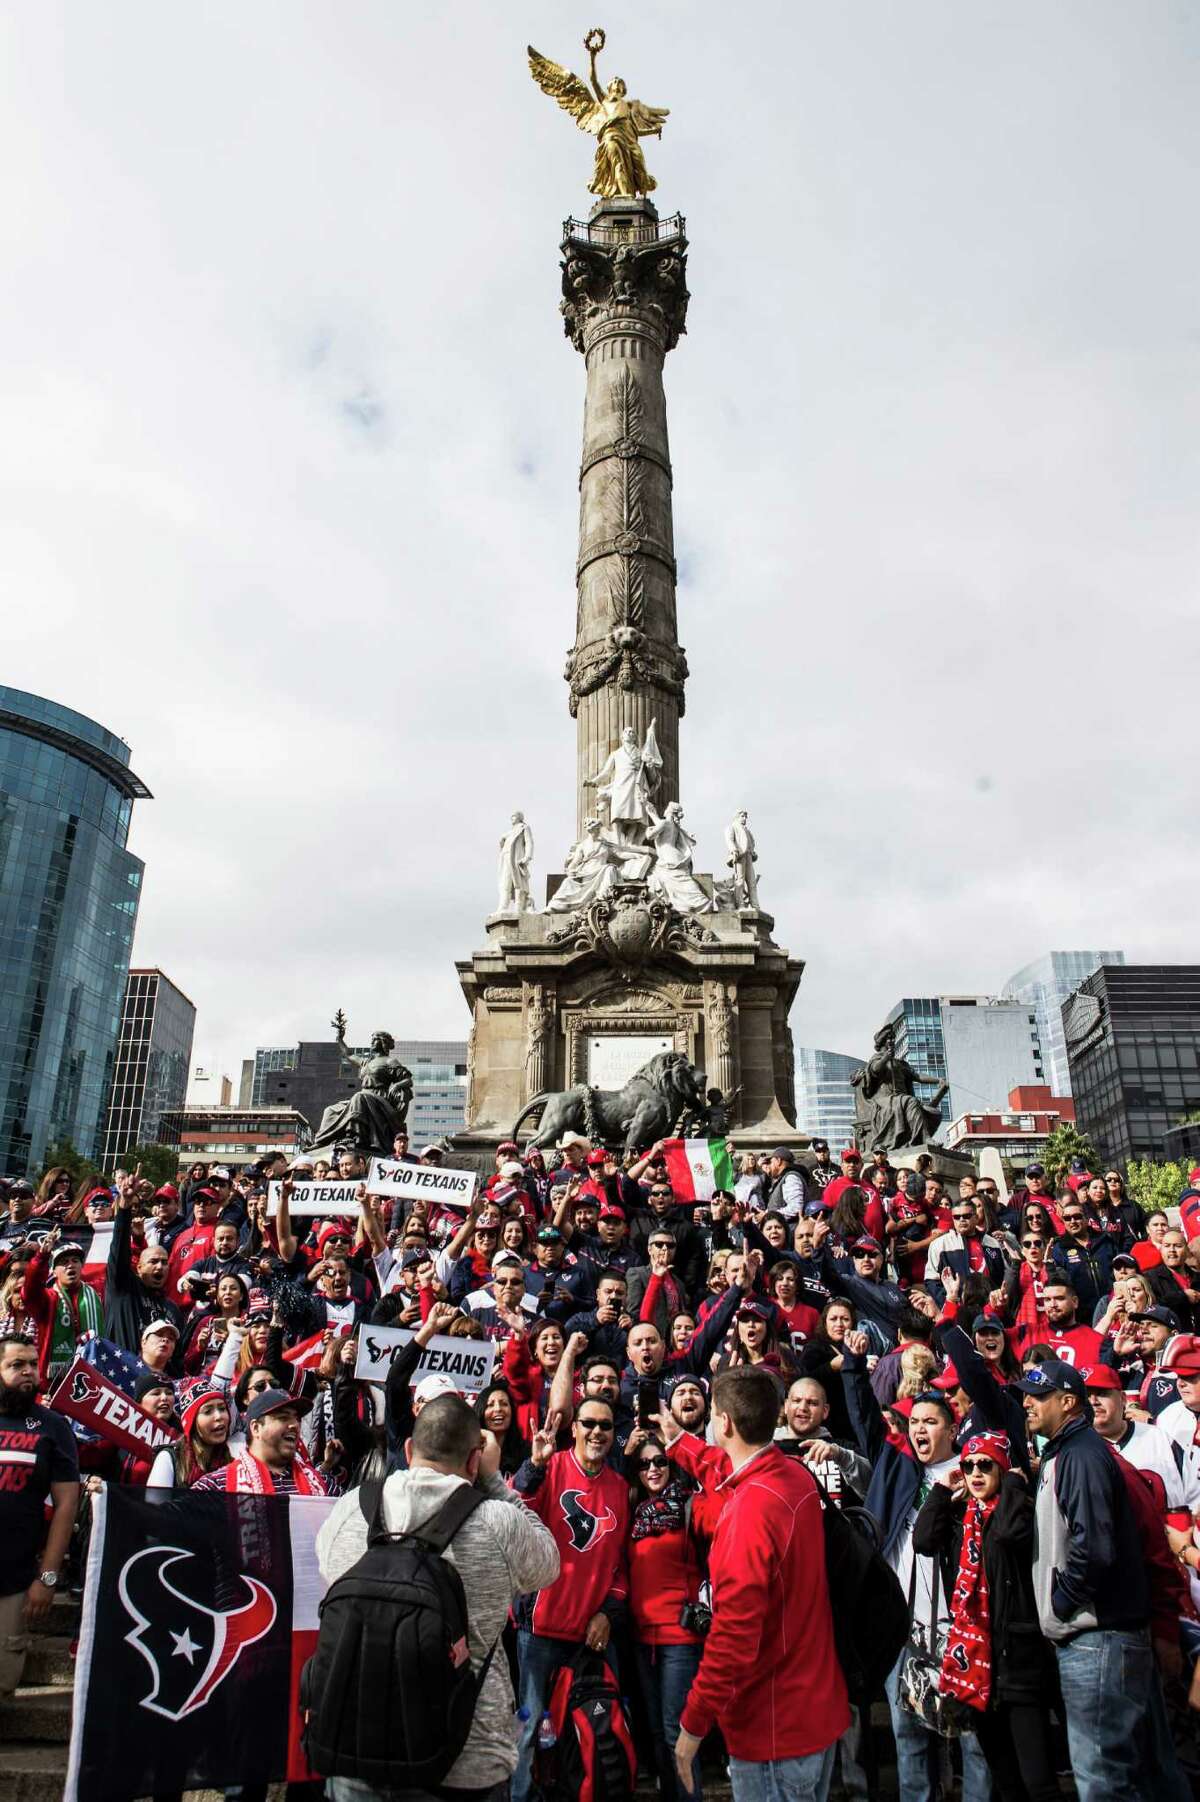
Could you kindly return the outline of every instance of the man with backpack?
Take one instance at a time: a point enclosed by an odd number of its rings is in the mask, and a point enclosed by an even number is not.
[[[498,1643],[515,1596],[553,1584],[559,1573],[559,1556],[552,1534],[498,1475],[499,1442],[483,1439],[477,1414],[458,1395],[441,1395],[427,1403],[416,1419],[406,1449],[408,1468],[387,1477],[377,1497],[372,1484],[341,1499],[320,1531],[316,1548],[321,1572],[330,1584],[324,1612],[337,1608],[329,1663],[321,1664],[325,1635],[310,1668],[315,1674],[309,1706],[310,1759],[327,1773],[331,1758],[313,1758],[313,1737],[327,1750],[336,1736],[343,1772],[357,1764],[367,1777],[332,1774],[326,1791],[332,1802],[370,1802],[399,1793],[409,1802],[462,1790],[474,1802],[504,1796],[517,1760],[516,1724],[507,1661]],[[458,1592],[443,1592],[443,1614],[426,1622],[435,1643],[456,1625],[450,1616],[465,1603],[465,1643],[456,1635],[452,1670],[429,1651],[431,1641],[416,1616],[437,1614],[435,1602],[420,1608],[398,1591],[429,1574],[416,1568],[422,1560],[452,1566]],[[376,1766],[388,1738],[377,1731],[382,1721],[395,1722],[395,1734],[419,1734],[427,1774],[414,1781],[410,1770]],[[328,1706],[338,1688],[337,1650],[354,1642],[361,1647],[360,1662],[345,1673],[346,1710],[340,1715]],[[389,1611],[385,1580],[391,1566],[397,1593]],[[353,1570],[345,1601],[337,1598],[336,1583]],[[356,1744],[359,1721],[366,1722],[370,1745]],[[416,1535],[423,1544],[410,1539],[388,1543],[386,1535]],[[380,1501],[378,1527],[365,1512]],[[363,1600],[368,1575],[374,1594]],[[384,1657],[366,1655],[382,1646]]]

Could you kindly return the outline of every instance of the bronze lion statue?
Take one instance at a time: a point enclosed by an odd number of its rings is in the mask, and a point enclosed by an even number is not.
[[[576,1132],[596,1145],[622,1149],[630,1155],[670,1135],[678,1119],[705,1106],[706,1075],[696,1069],[682,1052],[672,1051],[655,1054],[619,1091],[599,1090],[582,1083],[562,1092],[544,1091],[530,1100],[518,1116],[511,1135],[515,1141],[523,1121],[538,1109],[542,1110],[536,1134],[528,1143],[526,1150],[549,1148],[567,1132]]]

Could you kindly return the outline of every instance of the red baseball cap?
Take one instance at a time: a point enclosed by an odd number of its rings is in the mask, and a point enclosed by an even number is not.
[[[851,1146],[844,1149],[840,1155],[842,1161],[848,1161],[861,1162],[861,1154],[855,1147]]]
[[[1083,1369],[1083,1373],[1086,1389],[1094,1391],[1122,1391],[1123,1385],[1117,1372],[1105,1363]]]
[[[614,1219],[624,1221],[626,1217],[624,1209],[620,1205],[606,1201],[599,1207],[598,1219]]]
[[[587,1154],[586,1163],[589,1168],[598,1168],[608,1161],[608,1153],[602,1149],[596,1149]]]
[[[949,1361],[941,1375],[932,1381],[931,1388],[942,1393],[949,1393],[961,1387],[961,1380],[953,1363]]]

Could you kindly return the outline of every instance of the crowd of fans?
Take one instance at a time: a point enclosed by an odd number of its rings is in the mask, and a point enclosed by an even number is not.
[[[243,1172],[198,1163],[156,1189],[132,1171],[73,1193],[68,1171],[5,1185],[0,1251],[0,1696],[19,1682],[25,1632],[72,1573],[76,1465],[85,1490],[112,1483],[257,1493],[336,1494],[403,1466],[416,1418],[453,1380],[413,1374],[433,1335],[496,1342],[494,1376],[474,1401],[489,1466],[554,1535],[560,1574],[520,1598],[505,1633],[520,1725],[512,1802],[535,1794],[536,1738],[556,1671],[582,1646],[613,1663],[667,1802],[702,1786],[704,1738],[719,1720],[732,1764],[819,1760],[815,1787],[766,1793],[876,1795],[880,1749],[866,1697],[850,1708],[827,1668],[817,1673],[799,1565],[740,1669],[709,1608],[710,1554],[724,1507],[747,1488],[710,1421],[718,1374],[749,1369],[770,1380],[774,1449],[812,1476],[811,1494],[827,1508],[865,1510],[909,1606],[910,1642],[885,1683],[901,1802],[945,1794],[956,1766],[966,1801],[1055,1798],[1068,1770],[1082,1799],[1191,1796],[1193,1671],[1200,1646],[1200,1248],[1163,1213],[1142,1214],[1117,1172],[1072,1171],[1056,1193],[1037,1163],[1008,1197],[987,1179],[964,1177],[949,1195],[931,1166],[898,1172],[882,1151],[738,1156],[735,1187],[699,1204],[673,1193],[661,1145],[624,1160],[571,1134],[549,1155],[504,1144],[469,1209],[386,1202],[366,1191],[367,1163],[351,1149],[316,1167],[270,1158]],[[105,1339],[135,1362],[131,1386],[140,1408],[180,1436],[144,1460],[96,1440],[78,1444],[64,1421],[37,1402],[90,1338]],[[311,1176],[357,1181],[357,1214],[331,1219],[292,1218],[293,1185]],[[355,1379],[358,1334],[369,1323],[413,1330],[381,1389]],[[37,1509],[3,1488],[5,1429],[20,1421],[43,1478]],[[443,1152],[397,1137],[394,1157],[435,1164]],[[754,1567],[756,1522],[745,1508],[743,1552],[720,1554]],[[822,1535],[820,1508],[794,1529],[810,1545]],[[770,1654],[769,1707],[753,1678]],[[934,1696],[912,1694],[922,1657]],[[727,1703],[741,1688],[737,1728],[729,1729]],[[45,1550],[41,1496],[54,1513]]]

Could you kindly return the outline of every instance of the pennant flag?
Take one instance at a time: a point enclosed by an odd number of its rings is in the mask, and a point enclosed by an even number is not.
[[[339,1338],[348,1336],[354,1329],[347,1322],[334,1322],[330,1327],[321,1329],[283,1352],[284,1360],[297,1367],[299,1371],[316,1370],[319,1366],[324,1352],[328,1337]]]
[[[663,1150],[672,1189],[678,1198],[707,1201],[717,1189],[733,1190],[735,1180],[732,1161],[725,1139],[675,1139],[663,1141]]]
[[[109,1484],[95,1503],[77,1663],[70,1757],[64,1802],[118,1802],[168,1792],[310,1779],[299,1741],[298,1687],[301,1668],[316,1647],[321,1581],[314,1543],[334,1499],[151,1491]]]
[[[165,1428],[145,1413],[126,1391],[103,1375],[94,1363],[80,1356],[64,1373],[47,1400],[50,1407],[88,1429],[88,1437],[98,1435],[140,1459],[146,1459],[178,1437],[174,1430]]]

